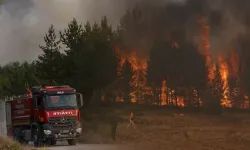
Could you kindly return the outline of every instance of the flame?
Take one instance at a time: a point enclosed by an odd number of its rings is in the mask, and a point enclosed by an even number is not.
[[[182,96],[177,96],[177,106],[182,107],[184,107],[185,106],[184,101],[184,97]]]
[[[213,62],[210,53],[209,55],[210,47],[210,36],[209,31],[210,33],[210,28],[209,26],[204,19],[205,18],[200,18],[199,17],[198,22],[200,25],[202,30],[201,35],[202,44],[201,45],[201,51],[206,60],[206,64],[208,68],[208,80],[209,78],[208,84],[212,83],[211,82],[214,78],[214,72],[216,68],[215,62]],[[225,106],[226,107],[232,107],[231,101],[229,99],[228,101],[228,97],[229,89],[228,84],[229,68],[227,64],[222,56],[218,56],[218,61],[220,69],[220,74],[223,81],[223,88],[224,92],[223,94],[223,98],[221,101],[221,105]],[[236,71],[236,65],[234,65],[235,69]]]
[[[221,105],[225,107],[232,107],[231,100],[228,99],[229,90],[228,81],[228,76],[229,72],[228,70],[229,68],[226,61],[221,57],[219,57],[218,60],[219,65],[220,69],[220,72],[221,78],[223,82],[223,91],[224,91],[223,95],[223,99],[221,101]]]
[[[161,97],[160,95],[161,101],[161,105],[167,105],[167,99],[166,88],[167,90],[166,84],[166,80],[163,80],[162,82],[161,93]]]
[[[134,88],[142,88],[139,90],[143,90],[143,87],[145,87],[147,81],[146,77],[147,65],[147,58],[139,58],[136,53],[136,49],[135,51],[134,49],[130,50],[130,53],[126,53],[119,48],[120,47],[115,47],[116,54],[117,53],[120,57],[120,65],[119,65],[117,74],[120,75],[122,68],[123,64],[124,64],[126,59],[127,59],[131,66],[134,73],[133,74],[131,83]],[[136,89],[130,93],[130,95],[131,99],[129,100],[133,103],[137,103],[138,102],[137,100],[138,98]],[[118,100],[121,101],[121,98]]]
[[[223,82],[223,97],[221,100],[221,104],[225,107],[232,107],[232,100],[230,100],[230,90],[228,81],[231,76],[235,77],[239,76],[239,69],[238,71],[239,63],[239,58],[238,54],[234,52],[230,55],[229,59],[225,59],[225,56],[220,56],[212,57],[211,53],[210,38],[210,28],[208,24],[203,17],[198,18],[198,22],[201,27],[201,33],[200,37],[201,41],[199,47],[200,51],[205,58],[206,62],[206,65],[208,69],[208,86],[215,77],[214,73],[216,68],[215,61],[218,62],[220,73],[221,78]],[[148,58],[141,58],[137,56],[136,49],[130,49],[130,53],[126,53],[117,46],[115,46],[115,50],[120,57],[121,58],[120,63],[117,74],[120,75],[121,70],[124,63],[126,59],[128,60],[131,65],[134,72],[131,83],[134,90],[130,94],[131,102],[136,103],[140,103],[140,99],[142,99],[145,94],[149,95],[153,95],[153,91],[151,87],[146,86],[147,78],[146,80],[147,62]],[[174,104],[180,107],[186,106],[184,102],[186,97],[182,96],[175,95],[175,90],[168,88],[166,80],[163,80],[160,86],[160,94],[156,95],[161,99],[160,105],[165,105]],[[245,101],[241,104],[240,108],[245,108],[248,104],[247,98],[245,95]],[[195,101],[199,101],[200,105],[203,103],[196,93],[194,97]],[[123,97],[117,95],[116,102],[124,102]],[[172,47],[179,48],[179,43],[172,41]],[[137,95],[140,90],[142,96]],[[156,102],[152,103],[156,105],[160,104]],[[194,89],[194,95],[197,91]]]
[[[200,17],[199,19],[198,17],[198,23],[200,24],[202,32],[201,30],[201,46],[200,48],[201,52],[205,58],[206,62],[206,66],[208,67],[208,76],[209,82],[207,83],[209,83],[214,79],[214,75],[215,65],[212,61],[211,55],[209,54],[210,48],[210,28],[209,26],[204,19],[205,18]]]

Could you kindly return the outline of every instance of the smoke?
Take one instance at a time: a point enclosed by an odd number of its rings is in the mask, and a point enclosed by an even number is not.
[[[220,53],[228,50],[231,45],[232,41],[242,34],[245,34],[250,25],[250,12],[248,8],[249,0],[241,0],[240,3],[236,0],[159,0],[155,1],[151,0],[90,0],[5,0],[0,7],[0,64],[2,65],[14,60],[21,61],[28,60],[28,61],[36,59],[41,50],[38,48],[39,44],[43,44],[43,38],[50,24],[55,25],[56,29],[60,30],[66,27],[68,22],[75,18],[83,23],[88,20],[92,22],[97,21],[103,16],[106,15],[112,25],[117,25],[120,19],[128,9],[133,8],[136,3],[144,15],[141,26],[131,35],[127,36],[124,40],[126,44],[131,45],[131,41],[136,47],[140,47],[137,53],[144,53],[149,54],[145,49],[149,48],[155,38],[161,37],[168,38],[174,35],[175,38],[184,38],[193,41],[199,36],[200,32],[199,26],[197,23],[197,15],[203,16],[210,25],[211,37],[211,49],[213,53]]]
[[[244,0],[240,3],[236,0],[194,0],[172,1],[160,0],[156,3],[152,1],[146,0],[138,4],[142,15],[143,16],[140,23],[137,28],[131,26],[132,33],[130,36],[126,35],[124,39],[125,43],[131,47],[135,47],[136,50],[142,57],[148,54],[150,47],[156,38],[159,38],[169,40],[181,41],[185,40],[191,42],[200,43],[201,26],[198,23],[198,18],[201,17],[205,20],[209,27],[211,49],[210,51],[212,55],[224,55],[231,50],[235,43],[233,42],[241,35],[246,34],[250,23],[250,10],[246,7],[250,1]],[[149,49],[145,50],[145,46],[146,44]]]
[[[74,18],[84,23],[88,20],[92,22],[99,21],[101,17],[106,15],[113,26],[119,23],[119,19],[126,10],[126,8],[133,4],[124,0],[116,1],[118,0],[104,0],[106,1],[98,0],[5,0],[0,7],[0,64],[3,65],[11,61],[16,61],[34,60],[41,51],[39,48],[39,44],[43,44],[43,38],[50,24],[53,24],[56,28],[56,29],[60,30],[66,27],[69,21],[70,21]]]

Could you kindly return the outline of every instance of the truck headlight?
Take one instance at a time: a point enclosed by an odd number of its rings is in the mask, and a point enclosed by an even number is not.
[[[76,131],[77,133],[81,133],[82,132],[82,128],[77,128]]]
[[[46,135],[50,135],[52,132],[49,130],[44,130],[44,134]]]

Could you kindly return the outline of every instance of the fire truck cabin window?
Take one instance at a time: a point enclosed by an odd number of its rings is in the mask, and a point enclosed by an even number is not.
[[[68,95],[51,95],[46,98],[47,102],[47,106],[50,107],[77,107],[77,103],[76,96],[75,94],[72,94]]]

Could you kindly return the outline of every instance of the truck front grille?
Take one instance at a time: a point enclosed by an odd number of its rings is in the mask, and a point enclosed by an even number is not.
[[[75,126],[76,124],[76,122],[77,118],[75,117],[58,117],[54,118],[50,118],[49,120],[49,123],[52,128],[57,128],[61,129],[66,128],[71,128]]]

